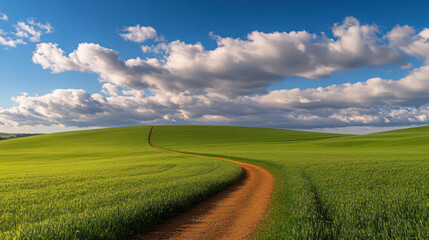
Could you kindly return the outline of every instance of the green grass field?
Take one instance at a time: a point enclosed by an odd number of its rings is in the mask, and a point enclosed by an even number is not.
[[[119,239],[129,237],[154,225],[162,219],[184,210],[224,188],[240,176],[242,170],[233,163],[219,160],[211,161],[161,152],[150,147],[147,142],[150,127],[131,127],[52,134],[0,141],[0,239]]]
[[[256,128],[201,126],[157,126],[154,130],[152,140],[154,144],[167,149],[184,152],[226,157],[263,166],[272,172],[276,181],[272,204],[267,219],[257,231],[258,239],[429,239],[429,127],[409,129],[359,136]],[[131,127],[52,134],[0,141],[0,239],[118,239],[127,237],[152,226],[164,218],[175,214],[222,189],[240,176],[242,170],[232,163],[218,160],[189,157],[157,151],[146,144],[150,127]]]
[[[425,127],[358,136],[252,128],[201,126],[159,126],[154,129],[153,142],[162,147],[178,151],[226,157],[263,166],[274,174],[276,183],[270,215],[258,232],[258,239],[429,239],[429,127]]]

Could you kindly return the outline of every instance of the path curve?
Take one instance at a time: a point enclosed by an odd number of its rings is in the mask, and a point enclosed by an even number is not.
[[[151,138],[154,127],[152,127],[148,139],[150,145],[155,148],[162,151],[178,154],[205,158],[225,160],[233,162],[239,165],[244,171],[243,178],[222,192],[197,205],[186,212],[162,224],[154,231],[138,236],[137,239],[202,239],[206,240],[215,239],[247,239],[251,237],[253,232],[264,217],[270,200],[274,184],[274,179],[271,173],[261,167],[254,165],[240,162],[225,158],[212,157],[194,154],[189,154],[163,149],[153,144]]]

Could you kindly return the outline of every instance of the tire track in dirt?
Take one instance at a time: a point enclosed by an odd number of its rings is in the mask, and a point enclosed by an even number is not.
[[[184,155],[204,158],[224,160],[233,162],[239,165],[244,171],[243,177],[239,181],[220,193],[197,205],[186,212],[165,222],[153,231],[139,236],[135,239],[202,239],[206,240],[215,239],[249,239],[258,225],[263,219],[269,203],[274,184],[274,179],[271,173],[261,167],[254,165],[240,162],[225,158],[212,157],[194,154],[189,154],[163,149],[153,144],[151,138],[154,127],[152,127],[148,139],[150,145],[155,148],[161,151]]]

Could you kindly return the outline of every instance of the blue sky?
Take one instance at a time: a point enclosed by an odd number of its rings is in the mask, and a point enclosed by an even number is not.
[[[359,21],[359,25],[377,26],[378,45],[389,46],[385,35],[398,25],[410,25],[418,33],[429,26],[428,7],[427,1],[285,1],[65,1],[5,1],[0,6],[0,12],[8,16],[8,21],[0,21],[0,29],[12,36],[18,21],[27,22],[30,18],[39,23],[52,25],[52,31],[41,35],[40,40],[34,42],[26,40],[27,44],[14,47],[4,46],[0,49],[0,108],[6,111],[3,121],[0,114],[0,121],[4,125],[0,130],[11,131],[35,130],[47,131],[72,128],[131,125],[157,123],[187,123],[243,125],[307,129],[370,126],[374,128],[387,127],[401,127],[426,122],[387,121],[383,122],[353,121],[349,120],[342,123],[306,124],[301,125],[292,121],[289,125],[283,123],[290,121],[285,116],[289,114],[298,115],[289,108],[281,110],[273,107],[272,111],[281,115],[279,122],[267,121],[257,114],[257,116],[242,114],[237,122],[234,116],[214,107],[216,114],[207,113],[188,113],[191,117],[179,117],[167,111],[164,116],[150,117],[145,115],[145,121],[116,121],[117,115],[104,116],[103,121],[96,117],[92,122],[86,119],[82,121],[65,117],[42,119],[39,116],[33,125],[30,120],[35,118],[27,112],[16,113],[15,108],[39,109],[33,103],[13,102],[11,98],[19,96],[44,96],[57,89],[82,89],[89,94],[99,94],[105,97],[110,97],[101,87],[106,83],[111,83],[120,90],[139,90],[145,93],[152,92],[158,96],[171,96],[164,88],[162,93],[148,87],[120,83],[112,79],[100,82],[101,73],[94,70],[84,70],[63,68],[59,73],[51,73],[52,68],[31,60],[38,44],[53,43],[67,55],[76,50],[81,43],[94,43],[118,53],[122,60],[153,57],[162,59],[169,54],[144,53],[141,49],[142,45],[150,46],[160,44],[156,39],[149,39],[143,42],[127,41],[120,35],[126,27],[137,25],[151,27],[156,30],[157,34],[164,37],[163,43],[168,44],[177,40],[187,44],[201,43],[207,51],[216,49],[218,45],[214,37],[210,36],[210,32],[220,37],[246,40],[247,36],[254,31],[264,33],[302,31],[322,37],[322,32],[330,39],[337,40],[332,31],[335,24],[342,24],[347,17],[352,17]],[[401,56],[381,64],[367,63],[340,67],[323,76],[303,77],[299,74],[280,74],[263,86],[269,93],[276,90],[297,88],[305,89],[330,86],[335,84],[363,82],[370,78],[378,77],[384,79],[400,80],[425,63],[425,56],[411,53],[402,46],[391,48]],[[258,89],[235,90],[228,95],[229,100],[245,97],[265,94]],[[210,92],[219,93],[212,85],[192,94],[198,98],[202,94],[213,102]],[[394,100],[389,100],[388,106],[395,109],[407,107],[409,112],[425,104],[393,104]],[[307,114],[320,116],[319,112],[314,114],[306,107],[296,106],[296,110],[303,110],[298,114]],[[379,102],[375,101],[362,107],[384,106],[386,101],[377,98]],[[179,104],[175,103],[161,108],[178,108]],[[399,68],[412,62],[412,68],[403,69]],[[135,120],[138,116],[128,112],[128,117]],[[144,109],[151,108],[152,103],[145,103]],[[108,110],[97,110],[97,115]],[[349,108],[358,106],[352,103]],[[26,121],[20,122],[24,115]],[[176,81],[172,78],[164,81]],[[377,109],[379,113],[386,110]],[[90,115],[95,112],[85,112]],[[425,113],[419,112],[419,117]],[[192,85],[199,85],[198,81]],[[326,106],[331,109],[336,107]]]

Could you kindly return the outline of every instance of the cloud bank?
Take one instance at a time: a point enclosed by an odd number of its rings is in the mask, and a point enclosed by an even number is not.
[[[378,29],[376,25],[362,25],[354,18],[349,17],[345,19],[343,23],[334,25],[333,29],[334,39],[309,33],[305,31],[264,33],[255,31],[249,34],[245,40],[219,37],[212,35],[218,46],[213,50],[206,50],[201,43],[187,44],[179,40],[168,43],[163,43],[153,46],[145,46],[146,51],[155,51],[162,52],[161,58],[135,59],[121,60],[118,52],[93,43],[80,43],[76,50],[67,55],[54,43],[42,43],[38,45],[33,58],[34,62],[55,73],[73,70],[77,71],[97,73],[100,77],[101,81],[110,82],[119,86],[135,89],[146,89],[165,93],[169,92],[195,94],[210,92],[231,96],[264,93],[270,84],[281,81],[288,77],[300,77],[313,79],[322,78],[328,78],[333,72],[359,68],[365,66],[378,66],[399,61],[402,57],[397,48],[393,47],[386,43],[377,35]]]
[[[154,57],[121,60],[119,52],[93,43],[82,43],[73,51],[67,54],[55,43],[39,43],[33,55],[33,62],[54,73],[77,71],[97,74],[102,85],[99,93],[91,94],[81,89],[57,89],[43,96],[32,96],[24,95],[13,98],[16,103],[15,107],[0,110],[0,123],[8,127],[61,125],[77,127],[183,123],[240,125],[307,129],[318,128],[361,126],[403,126],[411,124],[425,124],[429,122],[429,28],[418,32],[411,26],[397,26],[382,35],[377,25],[362,24],[353,17],[348,17],[340,24],[333,24],[331,38],[324,34],[315,34],[303,31],[265,33],[256,31],[249,33],[246,39],[223,37],[211,34],[218,46],[212,50],[208,50],[200,43],[189,44],[181,41],[163,42],[151,46],[141,45],[145,53],[151,52]],[[414,68],[411,63],[403,64],[405,59],[416,58],[422,59],[422,66],[412,69],[406,77],[399,79],[372,78],[353,83],[348,83],[308,89],[284,89],[267,91],[267,87],[290,77],[300,77],[308,79],[328,79],[333,72],[393,64],[404,69]],[[158,36],[154,28],[137,26],[125,28],[121,36],[126,40],[140,43]]]

